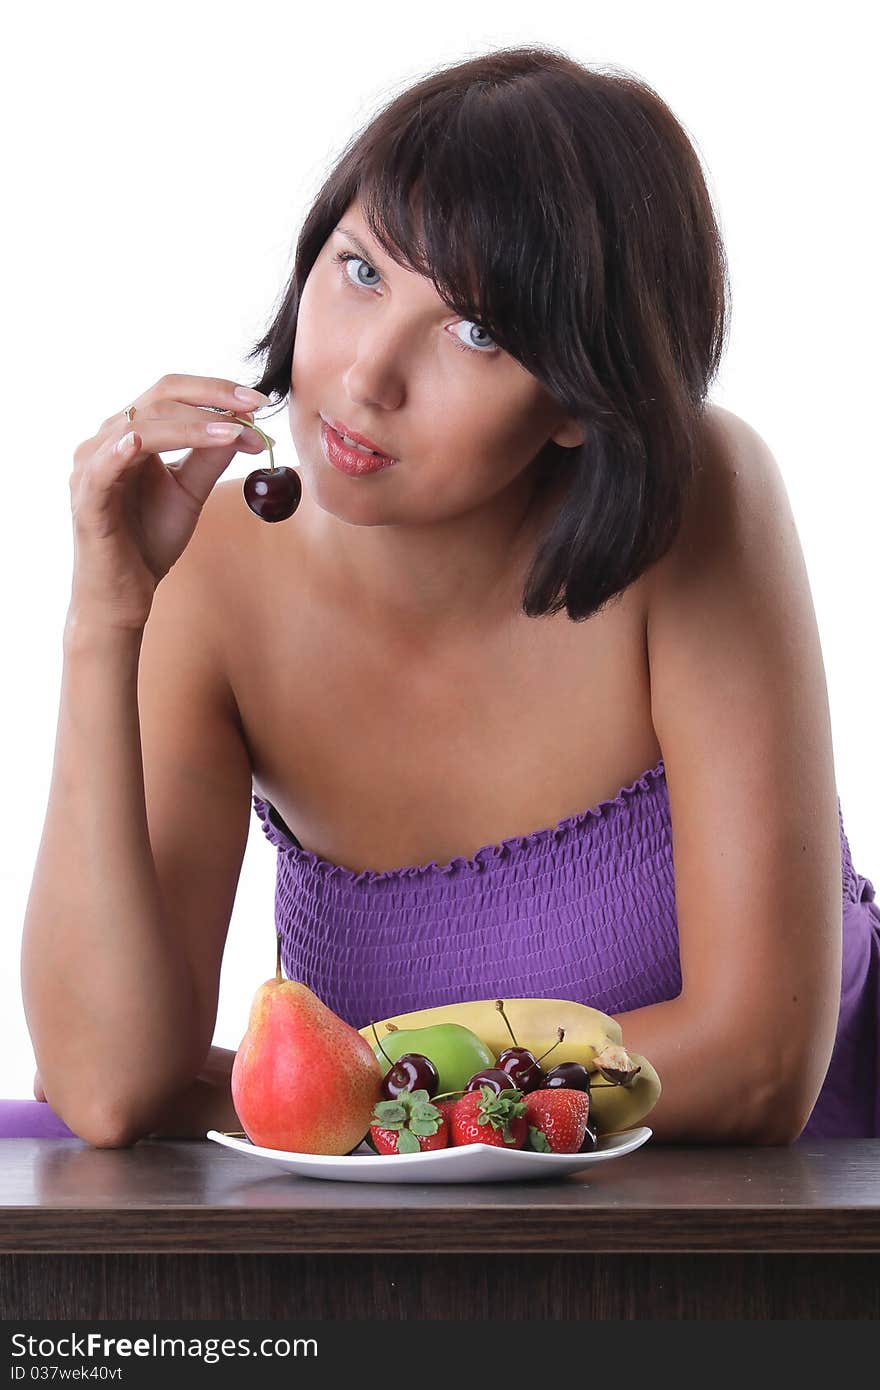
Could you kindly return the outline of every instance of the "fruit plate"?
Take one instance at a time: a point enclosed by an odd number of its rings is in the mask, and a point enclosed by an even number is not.
[[[212,1130],[207,1132],[208,1139],[254,1158],[267,1159],[298,1175],[323,1179],[350,1181],[428,1183],[465,1183],[552,1179],[582,1171],[596,1164],[623,1156],[642,1146],[653,1134],[649,1127],[638,1127],[600,1138],[596,1149],[591,1152],[574,1154],[558,1154],[506,1149],[478,1143],[412,1154],[376,1155],[365,1142],[348,1155],[332,1156],[283,1151],[254,1145],[246,1138]]]

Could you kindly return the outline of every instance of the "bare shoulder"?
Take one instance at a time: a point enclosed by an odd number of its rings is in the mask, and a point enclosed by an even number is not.
[[[215,597],[215,610],[219,620],[225,625],[246,609],[248,592],[265,577],[263,573],[272,538],[268,533],[277,529],[262,522],[248,508],[242,494],[243,479],[237,477],[218,481],[207,500],[185,557]]]
[[[194,616],[205,619],[202,625],[210,635],[218,682],[226,688],[228,699],[240,715],[239,700],[247,697],[240,687],[243,674],[255,663],[262,666],[269,651],[278,656],[278,606],[283,603],[285,615],[284,631],[289,642],[303,612],[295,597],[301,593],[308,566],[309,548],[296,518],[287,523],[267,524],[255,515],[244,501],[241,476],[218,481],[208,498],[194,534],[179,564],[189,565],[193,577],[184,601],[204,610]]]
[[[691,584],[706,567],[717,568],[749,548],[761,552],[766,563],[789,563],[799,567],[801,558],[788,497],[779,465],[766,441],[755,428],[737,414],[712,403],[704,413],[704,444],[699,467],[678,535],[666,555],[648,572],[646,586],[649,616],[683,584]],[[776,543],[767,549],[768,530],[774,533]]]
[[[718,688],[742,675],[747,652],[761,668],[763,687],[754,694],[766,702],[771,684],[780,700],[779,718],[784,719],[786,700],[796,685],[812,694],[813,709],[803,722],[815,729],[823,725],[824,675],[806,563],[781,470],[772,450],[757,430],[735,413],[714,405],[705,412],[705,446],[678,535],[666,555],[649,571],[647,589],[647,642],[655,728],[660,740],[677,725],[699,689],[708,708],[714,699],[706,685],[711,653],[717,651],[719,663],[713,676]],[[799,661],[786,669],[785,657],[796,652]]]
[[[204,506],[193,541],[200,535],[206,560],[215,555],[222,542],[232,540],[234,536],[243,534],[242,520],[245,513],[257,520],[249,511],[242,495],[242,478],[223,479],[215,485]]]

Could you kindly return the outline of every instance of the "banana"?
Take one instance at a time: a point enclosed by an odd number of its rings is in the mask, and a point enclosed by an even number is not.
[[[597,1070],[595,1058],[609,1043],[622,1045],[622,1030],[616,1020],[596,1009],[573,1001],[541,998],[513,998],[504,1001],[504,1009],[519,1045],[530,1048],[537,1058],[558,1044],[558,1028],[565,1029],[565,1037],[555,1053],[555,1060],[581,1062],[591,1073]],[[422,1028],[442,1023],[456,1023],[471,1029],[497,1057],[514,1042],[493,999],[446,1004],[390,1017],[375,1024],[380,1040],[388,1024],[401,1029]],[[371,1024],[359,1031],[370,1044],[375,1043]]]
[[[661,1084],[657,1072],[645,1057],[632,1052],[628,1054],[633,1064],[641,1069],[628,1085],[604,1085],[599,1078],[593,1082],[590,1094],[590,1119],[596,1122],[597,1133],[600,1137],[628,1129],[640,1123],[654,1107],[661,1093]]]
[[[565,1029],[564,1039],[555,1052],[556,1060],[581,1062],[593,1075],[590,1113],[600,1136],[625,1130],[644,1120],[661,1095],[661,1082],[655,1069],[645,1057],[623,1049],[622,1029],[615,1019],[594,1008],[573,1001],[541,998],[515,998],[504,1001],[504,1010],[520,1046],[528,1048],[538,1057],[558,1044],[558,1029]],[[381,1040],[388,1028],[417,1029],[444,1023],[457,1023],[472,1030],[497,1057],[514,1042],[493,999],[446,1004],[393,1016],[374,1024]],[[626,1063],[639,1070],[627,1084],[607,1084],[596,1058],[611,1070],[610,1076],[626,1075]],[[372,1046],[375,1040],[371,1023],[359,1031]],[[548,1058],[546,1066],[555,1064]]]

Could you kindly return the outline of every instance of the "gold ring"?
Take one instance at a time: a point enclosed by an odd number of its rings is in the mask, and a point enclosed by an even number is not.
[[[136,407],[133,405],[128,405],[123,412],[124,415],[128,423],[132,422],[136,413]]]

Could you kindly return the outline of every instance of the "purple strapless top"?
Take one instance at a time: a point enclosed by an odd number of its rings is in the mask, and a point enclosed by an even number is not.
[[[615,1015],[678,996],[681,988],[670,809],[663,759],[615,797],[548,828],[480,848],[471,859],[356,873],[305,850],[270,804],[254,794],[253,805],[267,839],[278,849],[275,907],[285,975],[306,984],[336,1013],[358,1029],[376,1019],[442,1003],[478,998],[527,996],[570,998]],[[880,1011],[880,908],[874,904],[874,885],[854,871],[838,798],[842,864],[842,996],[836,1042],[826,1080],[802,1137],[880,1136],[880,1051],[877,1022]]]
[[[483,847],[470,859],[356,873],[305,850],[269,803],[253,794],[253,805],[267,839],[278,849],[275,909],[285,975],[306,984],[337,1014],[359,1029],[374,1020],[424,1007],[466,999],[522,996],[568,998],[617,1014],[678,996],[681,988],[670,809],[663,759],[615,797],[548,828]],[[880,912],[871,882],[854,871],[838,798],[842,864],[842,994],[836,1041],[826,1079],[802,1138],[880,1137]],[[52,1120],[60,1138],[72,1133],[45,1103],[0,1101],[0,1135],[50,1132]],[[23,1115],[24,1107],[40,1115],[29,1121]]]

